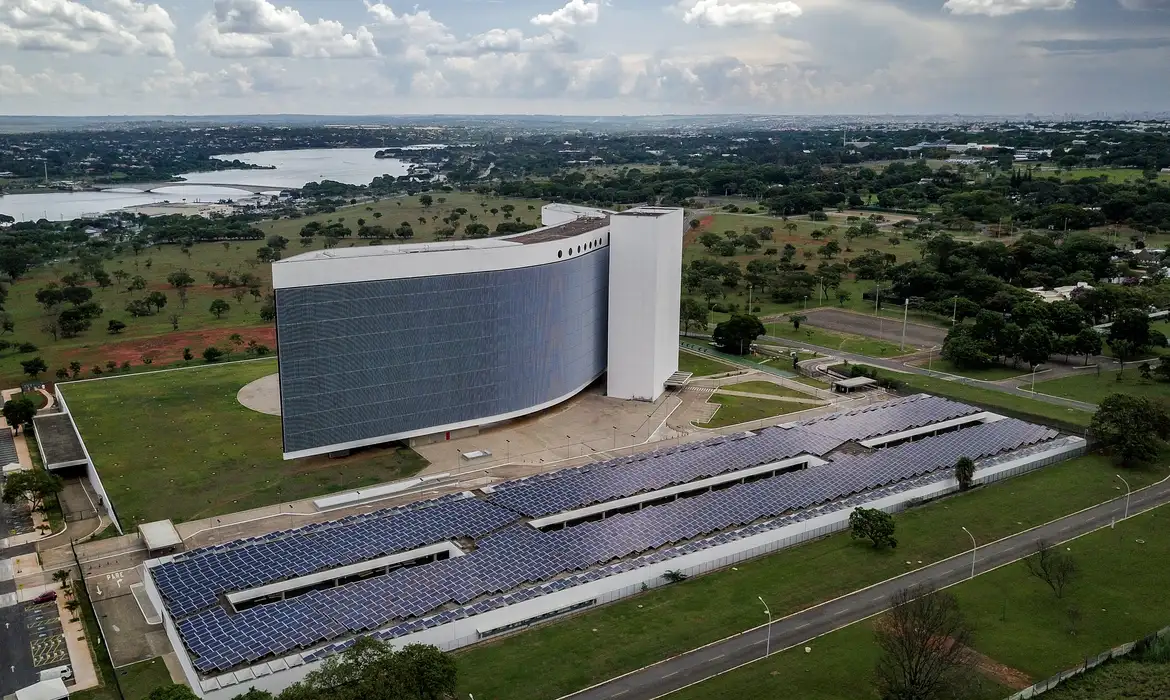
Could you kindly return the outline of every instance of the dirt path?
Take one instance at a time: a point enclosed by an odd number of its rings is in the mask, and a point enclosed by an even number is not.
[[[1021,690],[1034,684],[1033,679],[1021,671],[1000,663],[991,658],[968,647],[967,652],[973,666],[980,674],[1014,690]]]

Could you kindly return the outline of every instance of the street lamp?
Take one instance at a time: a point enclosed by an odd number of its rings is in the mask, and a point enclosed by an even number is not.
[[[973,578],[975,574],[977,544],[975,538],[965,526],[961,526],[964,531],[968,534],[971,539],[973,545],[972,554],[971,573],[970,578]]]
[[[748,289],[749,294],[748,297],[748,307],[747,312],[750,313],[752,312],[752,291],[753,285],[749,282]]]
[[[904,301],[904,316],[902,334],[901,344],[900,349],[904,351],[905,345],[905,339],[907,327],[908,312],[909,296]]]
[[[1123,519],[1127,519],[1129,510],[1130,500],[1131,491],[1130,486],[1126,480],[1119,475],[1115,475],[1118,479],[1122,480],[1125,485],[1127,490],[1125,510]]]
[[[768,619],[768,623],[766,639],[766,650],[765,657],[770,656],[770,638],[772,619],[770,609],[767,604],[762,598],[762,596],[758,596],[759,600],[764,607]]]

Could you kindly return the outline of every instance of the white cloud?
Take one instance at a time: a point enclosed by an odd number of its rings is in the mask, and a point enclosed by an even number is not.
[[[453,40],[450,30],[441,22],[433,18],[427,10],[417,10],[413,13],[404,13],[396,14],[391,7],[381,2],[374,4],[366,0],[366,6],[368,11],[374,18],[378,25],[396,30],[400,34],[426,42],[441,42]]]
[[[277,7],[267,0],[216,0],[213,13],[206,16],[197,27],[199,42],[208,52],[217,57],[239,58],[243,57],[348,58],[373,57],[379,55],[373,36],[365,26],[359,26],[353,33],[347,32],[340,22],[323,19],[310,23],[293,7]]]
[[[1119,0],[1120,5],[1126,9],[1138,11],[1159,10],[1170,10],[1170,0]]]
[[[794,2],[787,0],[684,0],[678,7],[684,11],[683,19],[686,23],[722,27],[770,25],[786,19],[799,17],[802,13],[802,8]]]
[[[21,50],[72,53],[100,53],[113,55],[140,54],[169,57],[174,55],[175,48],[171,34],[175,31],[175,26],[166,10],[156,4],[148,4],[134,0],[106,0],[96,8],[71,0],[0,0],[0,47],[11,47]]]
[[[295,84],[286,79],[284,69],[265,64],[256,64],[245,66],[239,63],[234,63],[221,70],[208,72],[187,69],[179,60],[168,62],[166,67],[155,70],[136,87],[138,91],[146,94],[188,98],[196,98],[210,94],[227,97],[236,97],[289,91],[295,89]]]
[[[1039,10],[1069,10],[1075,6],[1077,0],[947,0],[944,5],[945,9],[956,15],[984,15],[992,17],[1004,16],[1026,11]]]
[[[99,89],[96,83],[78,73],[61,73],[51,69],[27,76],[20,74],[13,65],[0,65],[0,96],[25,96],[49,93],[67,96],[87,96],[97,94]]]
[[[564,6],[550,13],[539,14],[531,19],[531,23],[536,26],[563,30],[582,25],[593,25],[597,23],[600,15],[600,3],[581,0],[570,0]]]
[[[0,96],[6,96],[27,95],[36,93],[33,82],[18,73],[15,67],[11,65],[0,65]]]

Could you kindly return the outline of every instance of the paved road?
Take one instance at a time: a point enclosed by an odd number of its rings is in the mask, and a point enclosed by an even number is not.
[[[568,696],[574,700],[651,700],[762,657],[769,630],[763,626]],[[906,586],[927,583],[940,587],[958,582],[971,575],[972,558],[969,552],[773,622],[771,626],[771,650],[775,651],[803,644],[818,636],[886,610],[891,595]],[[1032,554],[1039,540],[1057,543],[1108,525],[1112,519],[1122,519],[1125,503],[1125,496],[1018,535],[980,547],[975,556],[976,572],[981,573]],[[1170,479],[1133,494],[1130,509],[1131,516],[1170,501]]]

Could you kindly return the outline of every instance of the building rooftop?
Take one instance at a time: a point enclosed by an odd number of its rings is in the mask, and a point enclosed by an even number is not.
[[[69,413],[51,413],[33,417],[33,422],[38,444],[47,469],[75,466],[87,463],[87,459],[71,417]]]
[[[534,244],[568,238],[602,228],[609,224],[609,217],[583,217],[566,223],[509,236],[503,239],[511,242],[523,244]]]

